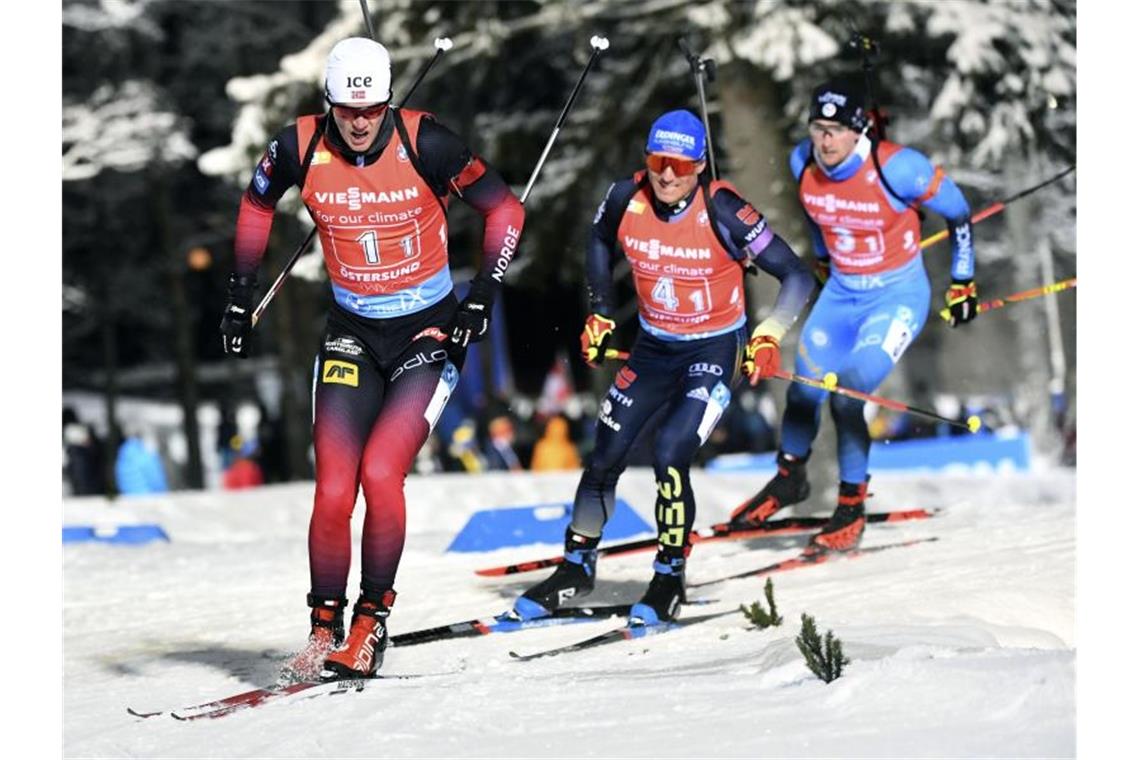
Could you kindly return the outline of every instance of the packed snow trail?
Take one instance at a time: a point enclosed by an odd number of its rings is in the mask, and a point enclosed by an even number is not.
[[[877,475],[871,509],[942,509],[935,519],[868,527],[864,546],[937,536],[937,541],[773,576],[783,626],[757,631],[739,614],[563,657],[514,662],[507,651],[530,652],[563,645],[615,627],[613,620],[389,649],[383,672],[426,677],[378,682],[357,693],[268,704],[218,720],[184,722],[131,717],[125,707],[165,709],[197,704],[274,683],[283,653],[301,646],[307,630],[307,528],[313,485],[274,486],[241,493],[197,493],[139,500],[72,499],[64,504],[64,525],[159,523],[172,540],[133,547],[81,542],[64,547],[64,756],[169,757],[665,756],[1072,756],[1075,752],[1075,476],[1070,469],[1021,474],[942,476]],[[431,476],[408,479],[408,538],[390,630],[394,634],[501,613],[538,574],[479,579],[474,569],[550,554],[553,545],[532,545],[464,555],[443,551],[475,509],[570,501],[578,473],[552,475]],[[714,543],[693,550],[691,577],[718,578],[795,556],[805,537]],[[832,685],[812,677],[794,643],[802,611],[814,615],[821,632],[835,631],[852,663]],[[651,555],[636,554],[601,563],[597,590],[579,603],[599,605],[635,602],[649,580]],[[698,473],[693,473],[702,525],[721,520],[760,485],[763,475]],[[726,611],[762,598],[764,577],[728,581],[705,590],[717,602],[686,614]],[[630,470],[619,484],[619,494],[652,523],[653,478],[650,470]]]

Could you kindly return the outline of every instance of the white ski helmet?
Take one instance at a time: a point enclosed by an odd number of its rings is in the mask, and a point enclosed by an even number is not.
[[[367,38],[353,37],[338,42],[328,56],[326,70],[326,97],[331,103],[349,105],[369,105],[388,101],[390,97],[391,73],[390,56],[385,47],[379,43]]]

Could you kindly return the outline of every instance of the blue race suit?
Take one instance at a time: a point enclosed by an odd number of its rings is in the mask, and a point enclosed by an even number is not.
[[[930,307],[930,285],[916,240],[912,242],[914,257],[884,256],[886,262],[903,259],[899,265],[870,273],[845,270],[832,262],[831,273],[803,328],[796,356],[796,373],[817,378],[835,371],[840,385],[867,393],[874,392],[922,330]],[[885,214],[916,214],[919,204],[946,218],[955,247],[950,274],[961,281],[974,278],[974,255],[969,205],[958,187],[917,150],[897,148],[883,158],[877,184],[890,207]],[[870,438],[863,412],[865,402],[831,393],[830,406],[837,431],[840,480],[846,483],[863,483],[867,478]],[[825,391],[796,383],[789,386],[781,433],[782,449],[795,457],[807,457],[818,430]],[[871,141],[863,136],[852,155],[830,170],[815,161],[815,183],[828,189],[828,203],[842,208],[846,181],[878,171],[870,155]],[[804,140],[792,151],[790,169],[802,184],[812,156],[811,140]],[[809,214],[807,224],[817,258],[827,261],[832,256],[824,240],[836,230],[822,231]]]

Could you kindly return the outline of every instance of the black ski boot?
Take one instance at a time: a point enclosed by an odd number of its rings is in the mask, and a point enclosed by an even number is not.
[[[778,472],[758,493],[737,508],[730,517],[729,524],[732,528],[745,528],[759,526],[780,509],[806,500],[810,494],[810,486],[806,474],[806,462],[810,456],[810,452],[803,457],[796,457],[780,450],[777,456]]]
[[[653,565],[654,575],[646,592],[639,602],[630,609],[629,625],[650,625],[662,622],[675,620],[681,604],[685,602],[684,573],[685,557],[666,557],[659,553]]]
[[[571,599],[586,596],[594,589],[596,572],[597,550],[600,537],[591,538],[572,532],[568,528],[565,543],[564,560],[550,577],[524,592],[514,603],[512,617],[522,620],[528,620],[546,617]]]
[[[347,602],[345,598],[322,598],[308,594],[307,604],[311,608],[309,637],[304,648],[291,657],[284,666],[279,677],[279,682],[284,684],[315,679],[318,675],[323,661],[331,651],[342,644],[345,636],[344,625],[344,609]]]

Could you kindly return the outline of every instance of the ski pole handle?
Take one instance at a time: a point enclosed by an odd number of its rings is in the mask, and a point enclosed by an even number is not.
[[[978,310],[979,314],[989,311],[1002,308],[1010,304],[1062,291],[1071,288],[1075,288],[1077,284],[1076,277],[1057,282],[988,301],[978,304]],[[940,311],[940,317],[949,323],[951,313],[947,307]]]
[[[432,58],[427,61],[400,102],[395,107],[401,109],[408,99],[435,64],[442,56],[447,51],[453,47],[453,43],[451,39],[447,37],[440,37],[435,39],[434,43],[436,50]]]
[[[629,352],[611,348],[606,350],[604,359],[609,360],[628,360],[630,355]]]

